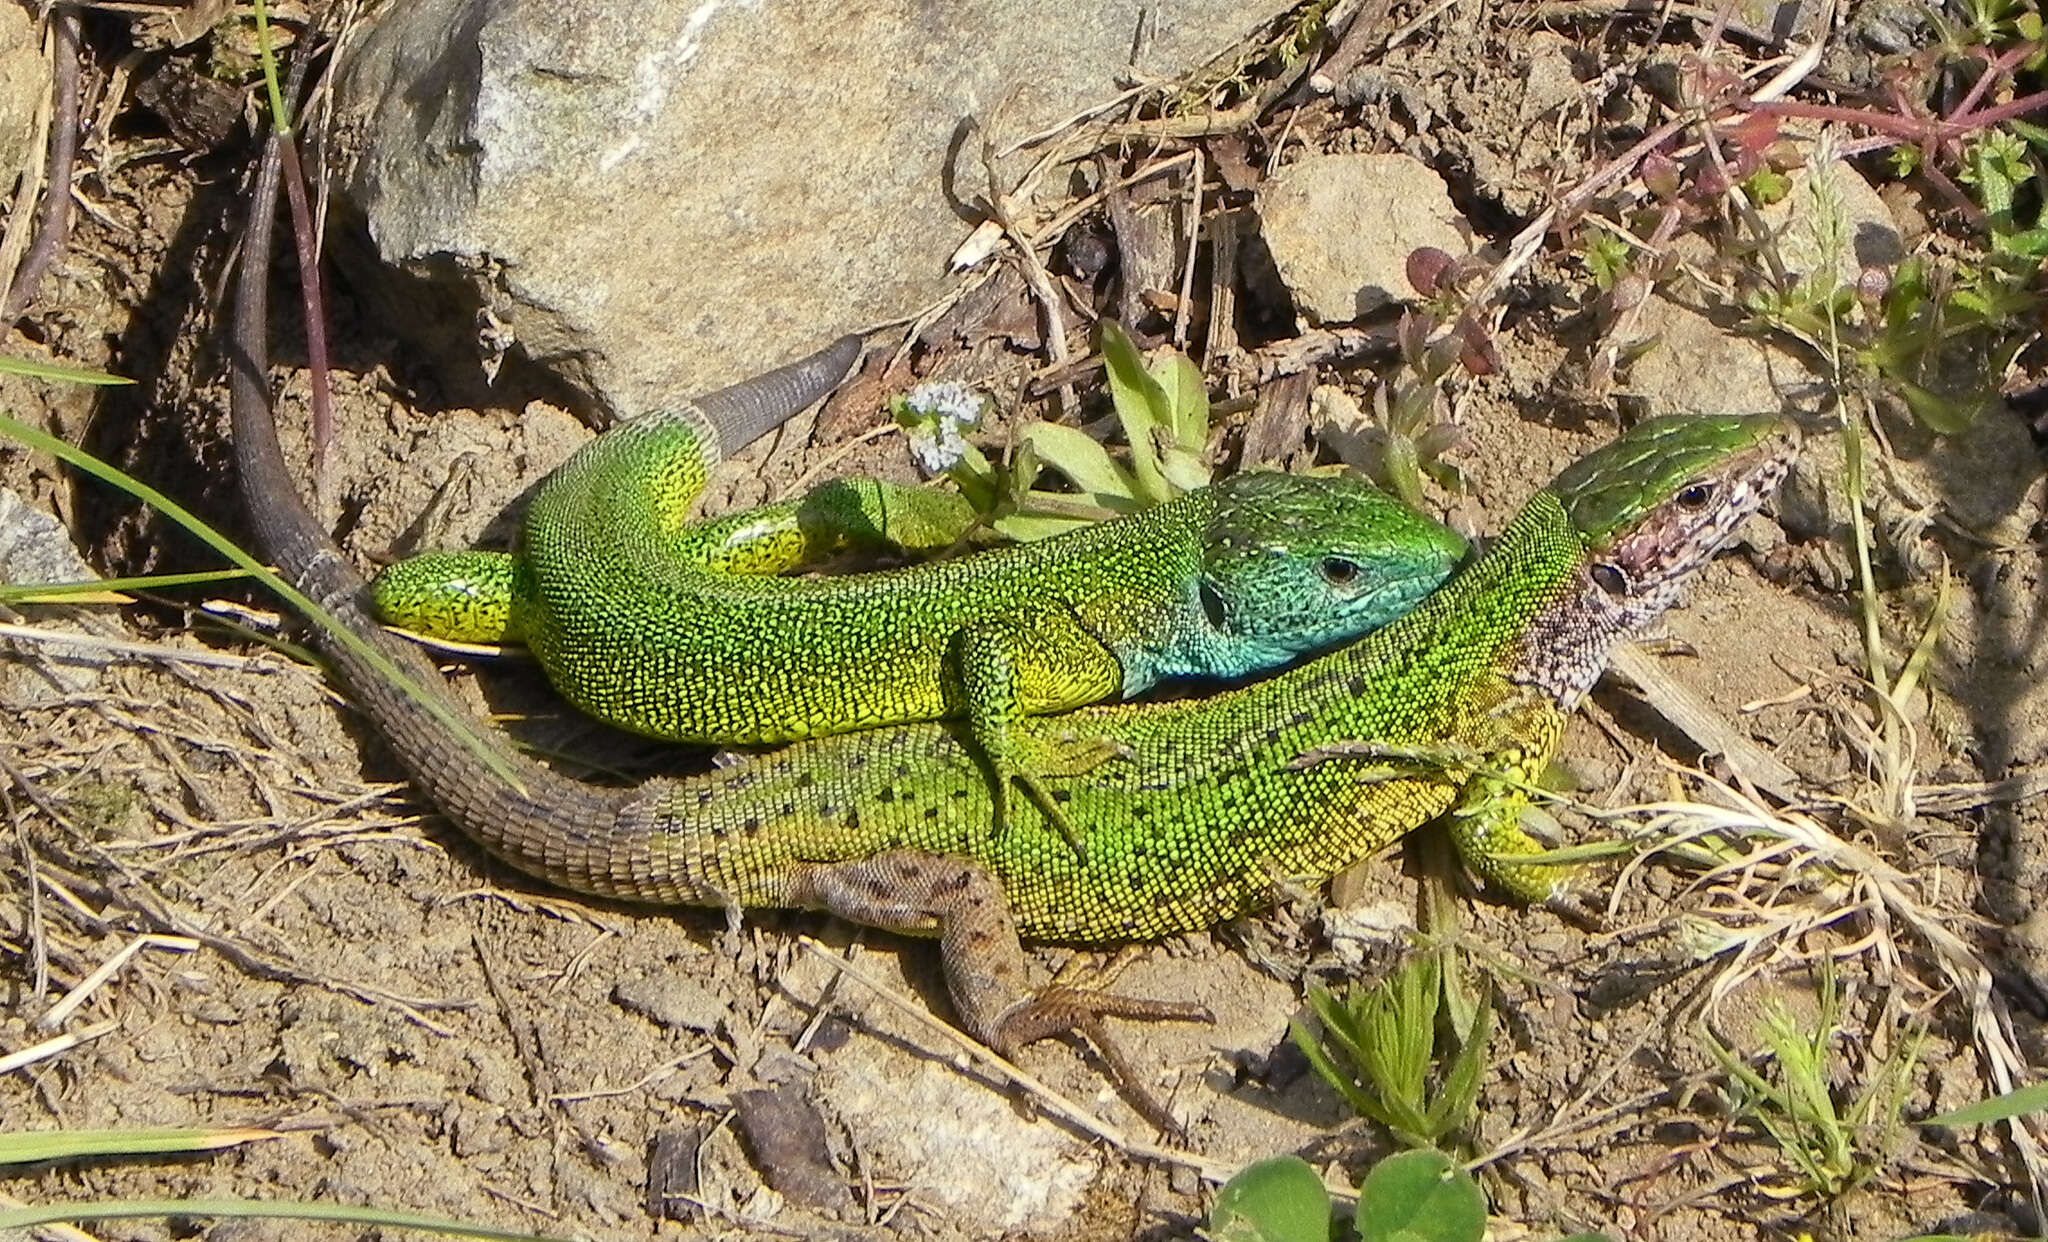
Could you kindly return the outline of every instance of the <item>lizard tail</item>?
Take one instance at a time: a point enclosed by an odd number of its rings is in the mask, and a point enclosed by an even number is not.
[[[635,884],[614,875],[614,862],[664,784],[656,781],[636,789],[605,789],[569,780],[519,754],[505,734],[476,722],[450,693],[435,667],[417,648],[384,632],[368,611],[365,583],[307,508],[279,447],[268,381],[267,288],[284,139],[273,133],[258,172],[237,282],[230,349],[232,440],[255,541],[285,577],[361,639],[363,646],[349,645],[320,627],[316,642],[422,791],[462,828],[505,862],[580,892],[635,896]],[[663,891],[638,894],[650,898],[689,899],[690,894]],[[393,668],[412,684],[409,690],[392,679]]]
[[[799,360],[697,399],[693,403],[715,431],[720,455],[727,458],[830,392],[847,373],[861,353],[862,337],[850,333],[820,351]]]

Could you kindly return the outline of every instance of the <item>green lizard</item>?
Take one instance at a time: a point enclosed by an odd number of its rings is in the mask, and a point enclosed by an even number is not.
[[[1103,1017],[1198,1018],[1199,1007],[1067,987],[1030,990],[1019,935],[1090,944],[1146,939],[1204,927],[1269,903],[1277,879],[1319,880],[1444,816],[1465,860],[1513,899],[1538,902],[1560,894],[1565,871],[1528,862],[1537,847],[1518,827],[1526,782],[1553,754],[1566,713],[1591,688],[1612,646],[1673,606],[1684,583],[1770,494],[1789,466],[1795,436],[1775,413],[1647,421],[1572,466],[1527,502],[1488,551],[1401,621],[1274,678],[1202,700],[1089,708],[1069,718],[1027,718],[1016,727],[1055,757],[1073,736],[1112,742],[1042,776],[1084,832],[1085,855],[1067,848],[1049,822],[1024,821],[998,837],[988,831],[994,800],[965,732],[944,722],[903,725],[804,742],[699,776],[610,789],[572,781],[518,754],[500,733],[480,729],[473,749],[448,722],[458,711],[423,654],[380,630],[363,604],[364,584],[308,512],[284,464],[270,410],[264,325],[278,163],[274,141],[258,179],[236,299],[232,417],[236,457],[255,535],[281,572],[404,671],[410,690],[354,648],[322,634],[321,646],[422,791],[467,834],[514,867],[575,891],[647,902],[818,909],[881,928],[939,938],[953,1000],[966,1030],[1002,1052],[1062,1030],[1079,1029],[1104,1046]],[[1387,774],[1386,755],[1423,756],[1406,770]]]
[[[977,518],[957,493],[864,480],[833,482],[790,501],[694,525],[688,511],[720,457],[817,398],[847,369],[859,342],[849,337],[818,354],[698,402],[628,420],[589,443],[543,482],[527,513],[517,551],[436,553],[397,562],[376,578],[371,591],[384,621],[446,640],[527,643],[560,693],[587,714],[638,733],[685,742],[771,743],[917,720],[966,717],[991,774],[998,825],[1007,823],[1009,785],[1020,784],[1071,839],[1079,840],[1011,731],[1016,719],[1142,693],[1167,678],[1241,679],[1374,629],[1406,611],[1447,577],[1466,548],[1461,537],[1364,482],[1343,476],[1239,475],[1141,512],[1050,540],[890,571],[814,578],[774,577],[852,547],[940,551],[966,538]]]

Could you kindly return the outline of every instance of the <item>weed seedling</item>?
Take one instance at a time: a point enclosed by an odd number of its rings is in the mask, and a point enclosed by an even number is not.
[[[1791,1197],[1810,1193],[1831,1199],[1864,1184],[1894,1155],[1906,1130],[1901,1113],[1923,1036],[1916,1032],[1904,1038],[1845,1107],[1837,1104],[1830,1071],[1839,1035],[1839,995],[1831,977],[1824,975],[1820,990],[1820,1011],[1813,1029],[1802,1030],[1782,1003],[1774,1003],[1765,1013],[1762,1036],[1767,1049],[1761,1073],[1701,1028],[1706,1047],[1730,1078],[1729,1104],[1733,1115],[1750,1120],[1776,1143],[1793,1175],[1761,1185],[1766,1193]]]
[[[1128,467],[1116,460],[1102,442],[1076,426],[1034,420],[1018,428],[1007,468],[999,467],[961,433],[980,422],[983,400],[958,383],[926,384],[891,403],[896,421],[908,429],[914,454],[928,474],[946,473],[999,533],[1021,542],[1042,539],[1121,514],[1131,513],[1208,484],[1211,475],[1205,457],[1211,412],[1205,381],[1191,359],[1169,347],[1146,359],[1116,323],[1103,321],[1101,345],[1113,407],[1130,451]],[[1037,485],[1043,467],[1064,478],[1073,491],[1054,491]]]
[[[1468,1127],[1484,1072],[1492,1028],[1491,1006],[1483,994],[1467,1008],[1461,1032],[1439,1016],[1458,1011],[1446,1002],[1445,956],[1435,951],[1415,955],[1381,983],[1341,996],[1323,988],[1311,988],[1308,1001],[1322,1030],[1318,1037],[1297,1021],[1290,1026],[1291,1036],[1320,1075],[1336,1089],[1353,1110],[1384,1125],[1404,1144],[1425,1148]]]

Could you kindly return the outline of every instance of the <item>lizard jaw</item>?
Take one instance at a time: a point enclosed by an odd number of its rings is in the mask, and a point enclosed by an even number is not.
[[[1675,493],[1583,561],[1560,597],[1534,618],[1525,635],[1515,682],[1535,686],[1567,711],[1591,690],[1615,645],[1640,633],[1678,602],[1689,579],[1732,539],[1736,529],[1772,496],[1787,474],[1797,450],[1797,438],[1789,426],[1723,463],[1704,477],[1716,486],[1716,502],[1701,511],[1686,510]]]

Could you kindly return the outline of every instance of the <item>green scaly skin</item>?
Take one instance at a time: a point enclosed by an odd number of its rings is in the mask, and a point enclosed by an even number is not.
[[[1195,1018],[1195,1007],[1058,987],[1031,992],[1018,936],[1107,944],[1198,929],[1267,904],[1279,878],[1318,881],[1446,815],[1463,856],[1480,875],[1522,902],[1557,896],[1565,873],[1528,862],[1537,847],[1518,827],[1522,786],[1552,755],[1566,713],[1593,684],[1612,646],[1670,608],[1684,582],[1773,491],[1793,453],[1792,429],[1774,413],[1647,421],[1569,468],[1530,500],[1483,556],[1401,621],[1280,676],[1201,701],[1091,708],[1068,718],[1022,720],[1017,729],[1054,757],[1076,737],[1109,740],[1112,753],[1085,745],[1073,772],[1049,766],[1044,780],[1083,831],[1084,856],[1066,848],[1050,823],[1025,814],[1009,833],[990,835],[994,801],[964,729],[919,723],[806,742],[701,776],[609,790],[572,781],[519,756],[499,733],[482,731],[490,762],[358,653],[323,636],[322,647],[423,792],[468,834],[510,865],[575,891],[649,902],[821,909],[881,928],[940,937],[951,992],[966,1030],[1002,1051],[1070,1027],[1100,1039],[1103,1016]],[[260,174],[237,304],[233,414],[237,458],[256,536],[285,574],[385,653],[446,710],[451,704],[426,659],[379,629],[363,604],[363,585],[306,510],[279,453],[265,382],[265,279],[277,178],[274,150]]]
[[[527,643],[559,692],[585,713],[634,732],[679,742],[775,743],[921,720],[966,718],[991,772],[999,825],[1010,822],[1005,794],[1014,780],[1066,834],[1078,839],[1036,773],[1040,760],[1013,730],[1018,719],[1139,694],[1166,679],[1242,680],[1377,628],[1406,612],[1447,578],[1466,549],[1461,537],[1360,480],[1339,476],[1240,475],[1141,512],[1057,538],[904,569],[820,578],[775,577],[853,548],[941,552],[972,533],[976,515],[955,493],[862,480],[831,483],[791,501],[695,525],[688,514],[721,450],[703,410],[690,405],[634,418],[589,443],[543,483],[526,515],[517,553],[430,553],[391,565],[371,585],[384,621],[445,640]]]

